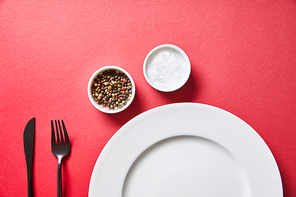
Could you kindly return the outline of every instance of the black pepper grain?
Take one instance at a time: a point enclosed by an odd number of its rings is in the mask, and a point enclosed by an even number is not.
[[[115,110],[124,106],[131,97],[132,91],[132,85],[130,79],[123,73],[117,70],[111,69],[100,72],[99,74],[94,80],[92,87],[92,95],[95,101],[102,107],[107,108],[105,109]]]

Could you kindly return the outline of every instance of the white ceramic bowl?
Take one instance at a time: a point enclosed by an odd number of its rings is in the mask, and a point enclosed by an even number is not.
[[[177,46],[169,44],[165,44],[156,47],[149,52],[145,59],[143,66],[143,72],[146,79],[149,84],[154,88],[160,91],[167,92],[175,91],[183,86],[187,81],[190,75],[191,67],[189,59],[185,52]]]
[[[116,66],[106,66],[97,70],[91,77],[88,83],[88,96],[90,101],[93,105],[95,107],[101,111],[105,113],[109,113],[111,114],[120,112],[126,109],[132,102],[134,98],[136,89],[135,88],[135,84],[132,78],[128,72],[121,68]],[[96,102],[92,94],[92,89],[93,83],[95,79],[99,74],[99,73],[110,69],[114,70],[118,70],[119,72],[123,73],[130,79],[132,86],[131,91],[132,89],[132,94],[130,99],[127,100],[125,105],[124,105],[120,108],[114,109],[110,109],[103,107]]]

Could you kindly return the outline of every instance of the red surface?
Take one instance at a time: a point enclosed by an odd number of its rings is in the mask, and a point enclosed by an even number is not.
[[[16,1],[0,0],[0,63],[1,67],[0,82],[1,87],[0,124],[1,131],[0,144],[0,197],[12,197],[27,196],[26,166],[23,148],[23,131],[28,120],[36,116],[36,134],[34,176],[34,189],[35,197],[47,197],[56,195],[56,181],[57,159],[51,154],[50,139],[50,119],[64,119],[69,133],[73,151],[63,167],[64,196],[78,197],[87,196],[90,178],[96,160],[104,146],[116,131],[128,121],[142,112],[166,104],[186,101],[209,104],[226,110],[240,117],[254,128],[267,143],[275,157],[281,173],[285,197],[296,197],[296,191],[296,117],[296,0],[251,0],[247,1],[229,0],[216,1],[210,0],[202,0],[164,1],[160,0],[140,1],[100,1],[56,0],[52,1],[20,0]],[[135,81],[137,90],[135,99],[126,111],[113,115],[104,114],[92,106],[87,96],[87,82],[95,70],[106,65],[120,66],[128,71]],[[164,93],[156,91],[145,81],[142,68],[145,57],[151,49],[159,45],[168,43],[177,45],[187,53],[192,65],[192,73],[185,86],[173,93]]]

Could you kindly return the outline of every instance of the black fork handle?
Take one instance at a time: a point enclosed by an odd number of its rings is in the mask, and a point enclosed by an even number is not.
[[[62,159],[59,158],[58,160],[58,164],[57,177],[57,197],[62,197],[62,180],[61,169]]]

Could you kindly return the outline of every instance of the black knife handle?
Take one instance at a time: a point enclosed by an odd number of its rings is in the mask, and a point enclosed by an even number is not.
[[[30,166],[27,166],[27,171],[28,185],[28,197],[33,197],[33,192],[32,177],[32,167],[31,169],[32,165],[31,164],[31,168]]]
[[[33,184],[32,186],[33,180],[33,162],[34,148],[33,150],[26,152],[25,153],[26,157],[27,171],[27,175],[28,191],[28,197],[33,197]]]

